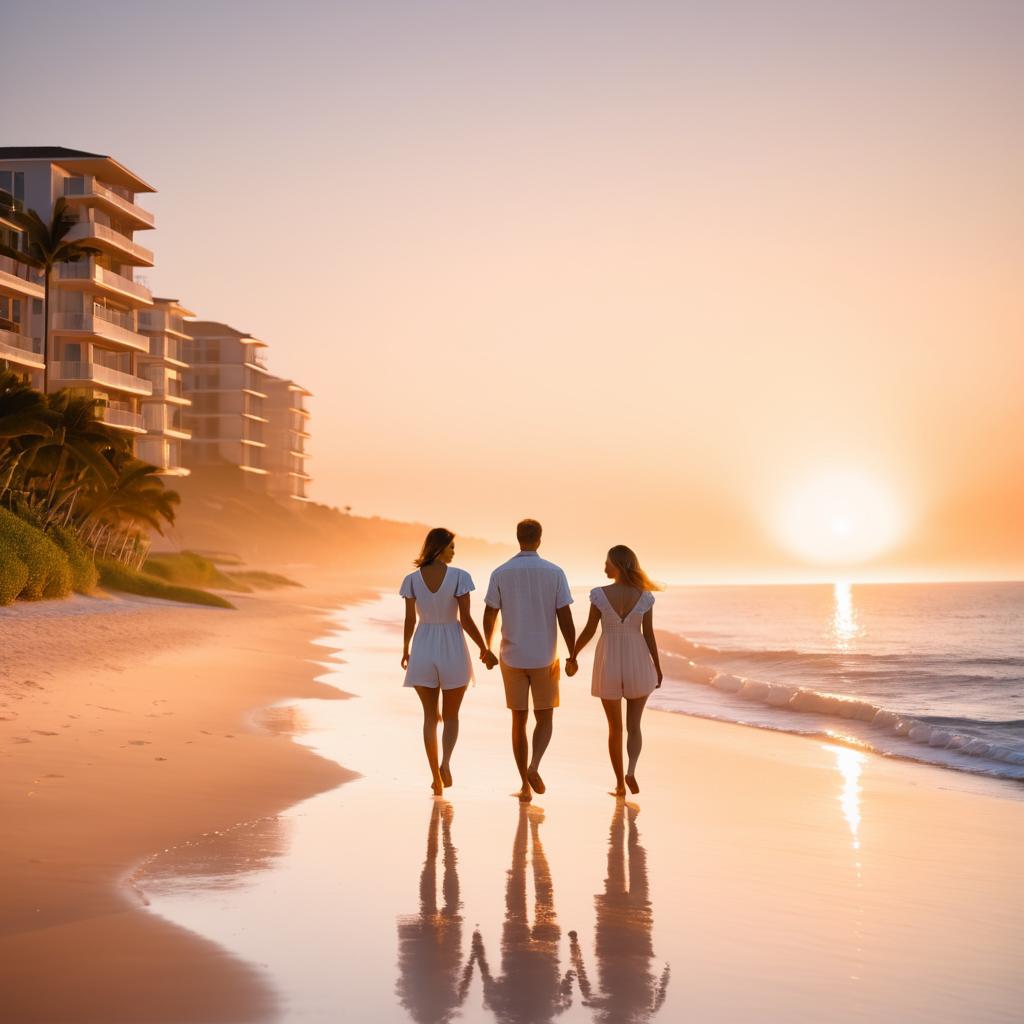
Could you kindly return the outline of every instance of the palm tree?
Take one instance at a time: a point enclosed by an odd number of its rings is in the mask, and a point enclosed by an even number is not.
[[[175,518],[175,506],[180,503],[180,496],[174,491],[167,489],[157,467],[136,458],[127,451],[119,451],[109,456],[114,478],[111,482],[87,495],[79,507],[84,516],[82,520],[83,527],[98,522],[134,531],[141,522],[162,534],[164,524],[173,525]]]
[[[19,376],[10,370],[0,369],[0,498],[6,492],[19,463],[31,444],[28,439],[38,440],[52,436],[54,417],[43,394],[32,387]]]
[[[67,235],[79,221],[62,195],[54,204],[48,223],[34,210],[27,210],[6,191],[0,189],[0,213],[21,231],[25,244],[22,250],[0,242],[0,254],[41,271],[44,278],[43,318],[44,324],[43,356],[44,360],[43,391],[47,391],[49,356],[50,314],[49,308],[52,270],[58,264],[77,261],[99,251],[94,248],[67,240]]]

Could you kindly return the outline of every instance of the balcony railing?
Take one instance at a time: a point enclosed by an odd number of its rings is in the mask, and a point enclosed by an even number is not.
[[[11,358],[40,364],[43,362],[41,338],[24,335],[0,328],[0,357]]]
[[[54,315],[53,324],[54,331],[68,331],[90,333],[111,341],[148,353],[149,349],[149,339],[135,330],[133,314],[113,310],[97,305],[89,313],[61,312]]]
[[[172,379],[167,381],[161,380],[155,381],[153,385],[153,396],[158,397],[184,398],[181,380]]]
[[[99,265],[91,260],[82,260],[77,262],[62,263],[59,268],[58,275],[63,280],[90,280],[148,303],[152,303],[152,295],[148,288],[131,279]]]
[[[156,219],[153,214],[137,205],[124,190],[102,184],[93,176],[66,178],[64,184],[64,195],[69,198],[80,197],[96,197],[104,200],[125,214],[153,228]]]
[[[122,233],[104,224],[92,221],[82,220],[71,229],[67,236],[68,241],[83,241],[94,239],[104,241],[130,256],[142,265],[153,266],[154,256],[152,250],[140,245]]]
[[[70,381],[89,381],[99,384],[151,396],[153,386],[151,382],[132,374],[96,363],[80,362],[59,362],[54,365],[53,374],[55,379]]]
[[[145,429],[142,416],[134,412],[110,406],[100,406],[97,410],[102,421],[111,425],[141,431]]]
[[[43,281],[41,272],[7,256],[0,256],[0,271],[18,278],[22,281],[43,288]]]

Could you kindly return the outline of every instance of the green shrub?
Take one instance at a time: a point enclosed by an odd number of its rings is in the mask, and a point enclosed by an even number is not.
[[[14,602],[27,584],[29,574],[27,566],[20,558],[14,544],[6,534],[0,532],[0,605],[8,605]]]
[[[149,555],[142,569],[145,573],[158,577],[168,582],[187,586],[204,587],[245,593],[250,591],[249,587],[224,573],[209,559],[189,550],[177,553],[163,553]]]
[[[235,607],[220,596],[200,589],[171,584],[157,577],[130,569],[115,561],[104,559],[97,559],[97,566],[102,586],[118,591],[185,603],[197,604],[230,609]]]
[[[28,571],[28,577],[17,597],[26,600],[67,597],[72,591],[72,570],[67,556],[54,542],[39,529],[4,508],[0,508],[0,533],[5,536]]]
[[[73,530],[67,527],[56,526],[50,528],[49,535],[64,552],[68,559],[72,573],[72,585],[75,592],[86,594],[91,593],[98,582],[99,576],[92,554],[83,544]]]

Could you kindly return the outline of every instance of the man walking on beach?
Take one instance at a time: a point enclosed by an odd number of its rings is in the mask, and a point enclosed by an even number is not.
[[[512,714],[512,747],[523,786],[517,795],[521,800],[530,801],[532,790],[542,795],[546,790],[538,768],[552,736],[554,708],[558,707],[560,669],[557,653],[556,622],[570,653],[575,645],[576,632],[570,609],[572,600],[566,576],[560,567],[539,557],[542,527],[536,520],[526,519],[517,524],[517,537],[521,552],[492,572],[485,600],[483,627],[485,641],[489,649],[499,610],[502,617],[500,663],[508,707]],[[526,731],[531,694],[535,721],[531,756]]]

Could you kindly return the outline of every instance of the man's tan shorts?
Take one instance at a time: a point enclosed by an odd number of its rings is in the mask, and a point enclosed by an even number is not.
[[[559,706],[560,663],[556,658],[551,665],[539,668],[519,668],[508,665],[503,661],[499,662],[504,683],[507,707],[513,710],[528,711],[531,692],[534,710],[542,710],[555,708]]]

